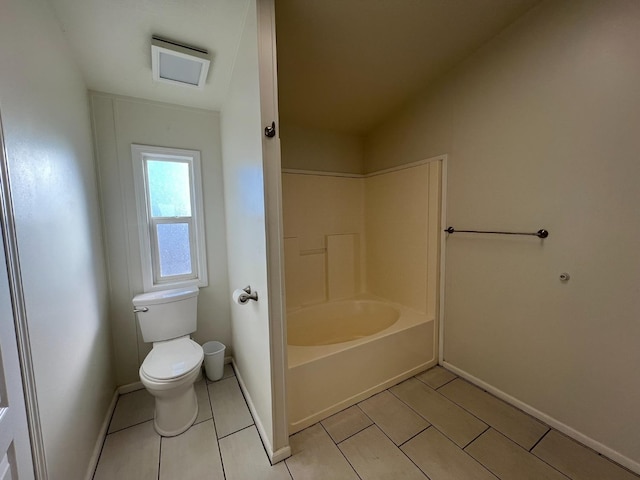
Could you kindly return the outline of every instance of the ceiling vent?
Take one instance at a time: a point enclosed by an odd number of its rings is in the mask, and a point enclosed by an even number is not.
[[[152,68],[154,81],[198,88],[202,89],[205,83],[210,63],[208,51],[154,36],[152,38]]]

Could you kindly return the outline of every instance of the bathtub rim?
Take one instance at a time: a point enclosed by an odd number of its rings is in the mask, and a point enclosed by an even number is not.
[[[294,368],[304,364],[330,356],[368,342],[391,335],[421,323],[435,322],[435,318],[425,313],[416,311],[408,307],[368,294],[361,294],[347,299],[339,299],[328,302],[321,302],[290,310],[287,314],[298,312],[306,308],[312,308],[319,305],[358,301],[366,301],[382,303],[398,310],[400,316],[393,324],[380,331],[368,336],[340,343],[324,345],[300,346],[287,344],[288,369]]]

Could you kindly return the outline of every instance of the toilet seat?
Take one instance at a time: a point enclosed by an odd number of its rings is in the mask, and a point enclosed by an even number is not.
[[[204,356],[202,347],[188,337],[182,337],[180,338],[156,343],[151,351],[144,360],[140,369],[143,374],[150,379],[157,382],[172,382],[177,381],[188,375],[195,369],[199,368],[202,363]]]

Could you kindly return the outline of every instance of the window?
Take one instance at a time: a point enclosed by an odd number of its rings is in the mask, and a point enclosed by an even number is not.
[[[201,182],[200,153],[196,151],[136,145],[132,145],[132,157],[133,161],[143,273],[144,291],[195,283],[199,286],[207,286],[206,256],[204,237],[203,204]]]

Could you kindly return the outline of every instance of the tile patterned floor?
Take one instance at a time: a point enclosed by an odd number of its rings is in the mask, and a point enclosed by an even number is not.
[[[161,438],[153,429],[153,399],[144,389],[119,397],[93,480],[359,480],[393,479],[422,480],[640,480],[637,476],[526,414],[440,367],[433,368],[338,413],[292,436],[290,440],[293,454],[289,459],[274,466],[270,465],[232,369],[228,364],[223,379],[213,384],[204,380],[195,383],[200,411],[196,423],[184,434],[171,438]]]

